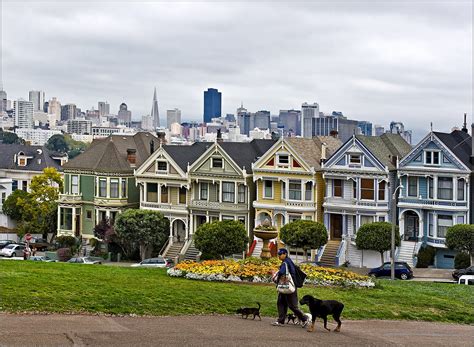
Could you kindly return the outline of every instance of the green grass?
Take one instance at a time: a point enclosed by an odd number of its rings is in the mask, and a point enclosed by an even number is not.
[[[19,261],[0,261],[0,311],[9,312],[77,312],[120,314],[157,315],[209,314],[233,314],[237,307],[254,305],[257,300],[262,304],[262,313],[266,316],[276,316],[276,294],[274,286],[193,281],[180,278],[169,278],[163,269],[147,269],[56,263],[43,263]],[[319,298],[340,300],[346,305],[343,313],[344,319],[394,319],[451,322],[469,324],[474,324],[474,291],[472,287],[451,284],[382,280],[377,282],[376,288],[368,289],[316,287],[312,286],[299,290],[299,296],[311,294]]]

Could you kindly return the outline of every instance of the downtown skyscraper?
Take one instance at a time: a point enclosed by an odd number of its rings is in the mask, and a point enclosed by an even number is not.
[[[151,116],[151,117],[153,124],[154,129],[160,127],[160,123],[158,105],[156,90],[156,86],[154,89],[154,94],[152,103]]]
[[[45,93],[42,91],[38,91],[32,90],[34,91],[29,91],[29,101],[33,103],[33,111],[37,112],[38,111],[43,111],[45,100]]]
[[[219,89],[209,88],[208,87],[208,91],[204,91],[204,119],[203,119],[205,123],[210,123],[212,118],[221,117],[221,109],[222,93],[217,90]]]

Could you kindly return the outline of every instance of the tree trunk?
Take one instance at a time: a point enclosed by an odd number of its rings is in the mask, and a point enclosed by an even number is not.
[[[141,242],[139,246],[140,257],[142,261],[145,259],[146,259],[147,245],[145,243]]]
[[[381,258],[381,265],[385,264],[384,263],[384,257],[383,256],[384,252],[382,251],[380,252]]]
[[[474,253],[470,253],[470,263],[472,267],[474,264]]]

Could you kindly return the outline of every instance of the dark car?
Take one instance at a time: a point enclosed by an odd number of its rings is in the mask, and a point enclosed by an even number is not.
[[[0,240],[0,249],[1,249],[10,244],[16,244],[16,242],[12,240]]]
[[[395,262],[395,277],[400,279],[405,280],[409,279],[413,277],[413,272],[410,266],[405,262]],[[382,266],[370,270],[368,274],[369,276],[378,277],[391,277],[391,262],[385,262]]]
[[[456,281],[458,281],[461,276],[464,275],[474,275],[474,265],[469,267],[468,268],[455,270],[452,274],[453,279]]]

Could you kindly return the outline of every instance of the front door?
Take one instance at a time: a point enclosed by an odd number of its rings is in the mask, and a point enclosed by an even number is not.
[[[332,226],[330,227],[331,233],[331,239],[341,239],[343,230],[342,231],[343,223],[343,219],[342,215],[338,214],[331,214],[330,225]]]
[[[410,241],[414,241],[418,239],[419,220],[418,216],[410,211],[411,212],[407,212],[406,219],[405,239]]]
[[[78,237],[81,235],[81,215],[79,211],[76,215],[75,222],[75,236]]]

